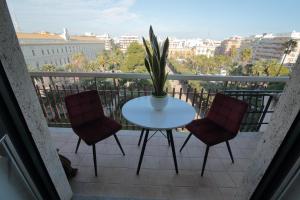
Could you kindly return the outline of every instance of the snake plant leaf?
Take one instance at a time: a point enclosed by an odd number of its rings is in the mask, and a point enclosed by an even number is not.
[[[169,46],[169,40],[167,37],[165,41],[163,44],[163,50],[161,56],[161,58],[167,58],[168,54]]]
[[[150,62],[147,56],[146,58],[145,56],[144,60],[145,66],[150,75],[151,75]]]
[[[151,51],[147,44],[145,39],[143,37],[143,43],[145,47],[146,53],[145,60],[144,58],[145,66],[150,75],[153,84],[154,90],[154,95],[158,96],[162,96],[166,94],[164,91],[164,87],[168,76],[168,74],[165,69],[167,62],[168,53],[169,45],[169,41],[168,37],[161,47],[159,45],[156,37],[153,31],[152,26],[150,26],[149,34]]]
[[[157,44],[156,46],[157,40],[157,39],[153,31],[152,26],[150,26],[149,35],[151,45],[153,52],[153,54],[157,54],[155,55],[160,56],[159,53],[159,49]]]
[[[151,60],[152,62],[152,55],[147,44],[145,39],[144,38],[143,36],[143,43],[146,50],[146,53],[149,58],[148,60],[150,61],[150,64],[152,64]]]
[[[160,66],[165,66],[167,61],[168,50],[169,46],[169,42],[168,37],[163,44],[163,49],[160,61]],[[161,76],[165,74],[165,67],[160,68],[162,69],[161,72]]]

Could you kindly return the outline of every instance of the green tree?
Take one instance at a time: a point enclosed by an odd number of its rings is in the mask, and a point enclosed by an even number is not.
[[[275,60],[262,60],[257,62],[253,65],[252,70],[253,75],[260,76],[277,76],[277,74],[279,75],[288,75],[289,73],[289,71],[287,67],[282,67],[282,65]],[[278,73],[279,71],[279,74]]]
[[[83,67],[84,71],[89,72],[97,72],[102,71],[102,67],[95,61],[90,61],[92,62],[89,62],[85,65]]]
[[[108,57],[105,56],[107,55],[101,54],[98,56],[97,57],[97,63],[98,63],[102,70],[103,72],[105,70],[108,63]]]
[[[44,64],[42,67],[42,71],[45,72],[55,72],[56,71],[56,67],[54,65],[50,64]]]
[[[297,41],[296,41],[292,39],[289,40],[283,44],[284,50],[284,55],[281,62],[281,66],[278,71],[276,75],[278,76],[280,73],[283,65],[285,61],[287,55],[288,55],[293,51],[296,49],[297,45]]]
[[[109,55],[109,61],[108,59],[109,66],[109,70],[119,70],[120,68],[120,66],[122,66],[124,62],[124,55],[120,49],[116,48],[114,48]]]
[[[243,49],[240,53],[240,59],[241,61],[244,65],[250,62],[252,58],[252,50],[250,48],[247,48]]]
[[[236,59],[236,58],[238,54],[237,48],[234,46],[233,46],[230,48],[229,55],[232,59]]]
[[[45,72],[54,72],[56,71],[56,67],[54,65],[50,64],[44,64],[42,67],[42,71]],[[52,76],[49,77],[50,83],[50,84],[54,86],[55,84],[55,83]],[[44,82],[43,78],[42,77],[42,82]]]
[[[36,67],[34,67],[31,65],[27,65],[27,68],[29,72],[36,72],[40,71],[40,69]]]
[[[88,60],[84,54],[82,53],[77,53],[73,55],[72,54],[71,61],[70,63],[66,65],[66,69],[69,71],[74,72],[79,72],[84,71],[85,65],[89,64],[88,63]]]
[[[142,45],[136,42],[132,42],[127,49],[125,56],[124,64],[120,68],[122,72],[146,72],[146,68],[144,66],[144,61],[145,53],[144,49]]]

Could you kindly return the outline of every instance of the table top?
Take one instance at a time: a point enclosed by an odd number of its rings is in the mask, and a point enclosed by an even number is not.
[[[193,120],[195,116],[195,109],[189,104],[181,100],[172,97],[168,97],[168,104],[163,110],[159,111],[154,110],[150,103],[150,96],[142,96],[144,97],[139,97],[131,100],[124,104],[122,108],[122,116],[130,122],[136,125],[140,126],[144,128],[155,129],[171,129],[185,126]]]

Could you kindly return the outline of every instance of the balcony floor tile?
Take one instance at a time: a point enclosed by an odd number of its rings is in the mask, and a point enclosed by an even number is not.
[[[181,199],[189,200],[196,199],[210,199],[214,200],[223,199],[232,199],[236,193],[236,189],[239,185],[246,170],[251,160],[251,156],[262,133],[239,133],[237,137],[230,142],[235,160],[235,164],[232,164],[225,144],[221,144],[211,147],[208,157],[205,173],[201,178],[201,171],[205,147],[203,143],[193,136],[181,153],[178,151],[188,134],[180,132],[174,132],[174,139],[176,150],[179,172],[178,176],[174,170],[174,163],[171,149],[168,145],[166,138],[159,133],[152,137],[146,148],[144,159],[141,168],[140,175],[136,175],[136,171],[141,148],[137,146],[138,140],[140,135],[140,131],[134,131],[122,130],[117,134],[125,152],[126,156],[122,155],[113,136],[96,144],[96,148],[98,169],[98,177],[94,177],[94,171],[92,151],[91,147],[82,142],[76,155],[74,152],[78,138],[70,128],[49,128],[53,139],[54,146],[60,150],[58,152],[70,159],[74,167],[78,168],[78,174],[70,182],[73,192],[77,194],[88,195],[94,195],[116,197],[156,199],[168,199],[172,200]]]

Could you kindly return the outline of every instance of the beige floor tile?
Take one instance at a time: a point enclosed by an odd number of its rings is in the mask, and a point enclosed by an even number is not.
[[[227,172],[212,172],[212,174],[216,183],[218,186],[219,187],[236,187],[235,183],[233,181]]]
[[[69,129],[63,129],[61,134],[59,129],[52,129],[56,132],[52,134],[54,146],[59,147],[60,153],[70,159],[73,166],[78,168],[78,175],[70,181],[73,192],[81,194],[120,197],[179,200],[202,199],[209,200],[230,199],[234,196],[234,192],[239,184],[244,173],[251,161],[251,152],[256,144],[258,136],[241,133],[230,142],[236,162],[232,165],[225,143],[211,147],[208,157],[206,169],[202,178],[201,172],[205,147],[203,143],[193,136],[181,153],[178,152],[181,146],[188,134],[184,133],[174,133],[174,138],[179,174],[176,174],[171,149],[168,145],[166,138],[160,134],[155,135],[147,144],[145,154],[139,175],[135,175],[142,147],[137,145],[140,134],[140,131],[119,131],[117,134],[125,152],[126,156],[122,156],[119,148],[113,136],[96,144],[98,171],[98,177],[95,177],[94,172],[92,148],[82,141],[77,154],[74,153],[78,137]]]

